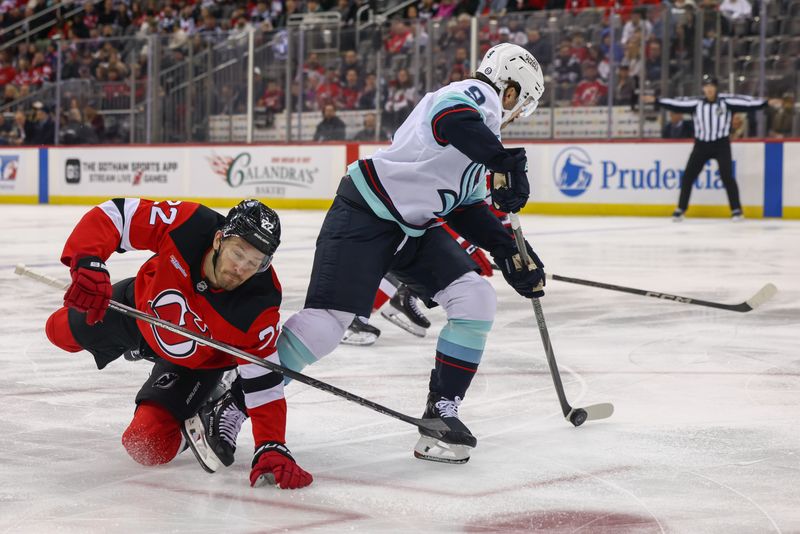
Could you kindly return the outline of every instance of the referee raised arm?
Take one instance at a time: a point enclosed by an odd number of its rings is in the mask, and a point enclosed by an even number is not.
[[[675,222],[682,221],[688,205],[693,185],[706,162],[711,159],[717,159],[721,179],[726,189],[733,220],[737,221],[743,218],[738,188],[732,174],[732,161],[730,139],[729,137],[733,113],[759,109],[766,106],[766,100],[740,95],[718,95],[716,78],[706,74],[703,79],[703,88],[704,97],[676,98],[658,98],[658,105],[669,110],[684,113],[691,113],[693,118],[695,143],[681,180],[681,188],[678,206],[672,216]]]

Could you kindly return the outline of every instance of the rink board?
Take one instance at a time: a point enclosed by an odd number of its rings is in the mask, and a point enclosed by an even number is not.
[[[0,147],[0,203],[37,203],[39,199],[39,192],[40,180],[39,171],[40,167],[39,162],[40,152],[35,148],[16,148]]]
[[[358,157],[367,157],[387,144],[324,144],[212,145],[156,145],[0,149],[0,202],[11,203],[95,204],[111,197],[146,197],[158,200],[177,198],[200,201],[211,206],[226,207],[247,196],[263,199],[276,208],[325,209],[330,203],[348,162]],[[514,144],[527,150],[532,194],[524,213],[576,215],[669,215],[676,204],[683,170],[692,148],[692,142],[647,142],[616,143],[592,142],[569,143],[533,142]],[[800,161],[800,142],[741,142],[733,144],[734,172],[747,216],[800,218],[800,182],[791,178]],[[729,216],[727,199],[715,160],[705,165],[695,184],[690,203],[690,216]]]

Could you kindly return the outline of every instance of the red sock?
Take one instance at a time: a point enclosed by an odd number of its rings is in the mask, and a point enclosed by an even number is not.
[[[374,302],[373,307],[373,312],[381,308],[390,298],[388,294],[381,289],[378,289],[377,293],[376,293]]]
[[[68,322],[68,308],[62,307],[52,314],[48,319],[45,328],[46,334],[49,340],[56,346],[68,352],[79,352],[83,349],[74,338]]]
[[[160,405],[150,401],[143,401],[137,408],[132,421],[122,436],[122,443],[130,456],[138,463],[149,466],[164,464],[170,461],[178,454],[182,441],[182,437],[179,423],[172,414]]]

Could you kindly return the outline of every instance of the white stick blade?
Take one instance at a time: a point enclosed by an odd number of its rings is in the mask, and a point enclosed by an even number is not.
[[[614,412],[614,408],[613,404],[609,403],[602,403],[584,407],[583,408],[587,413],[587,421],[609,418]]]
[[[746,302],[753,310],[772,298],[777,292],[777,288],[773,283],[768,283],[758,292]]]

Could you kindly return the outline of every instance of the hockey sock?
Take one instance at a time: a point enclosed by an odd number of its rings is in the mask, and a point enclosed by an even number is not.
[[[132,421],[122,436],[122,443],[130,456],[138,463],[148,466],[164,464],[172,460],[182,449],[182,436],[179,423],[167,409],[156,403],[149,401],[142,401],[136,410]]]
[[[434,373],[436,385],[431,390],[438,393],[442,396],[452,400],[457,396],[463,399],[478,368],[478,364],[468,362],[454,358],[449,357],[437,351]],[[434,377],[432,374],[431,381],[431,385],[433,386]]]
[[[395,295],[397,289],[390,281],[385,278],[383,278],[380,283],[379,289],[376,293],[373,305],[373,312],[377,311],[390,299]]]
[[[452,399],[456,396],[463,397],[467,390],[480,362],[488,333],[491,329],[492,321],[485,321],[466,319],[449,319],[446,325],[441,331],[437,345],[436,360],[436,372],[438,379],[438,392],[445,397]]]
[[[78,352],[84,350],[75,339],[71,331],[68,320],[68,308],[62,307],[52,314],[48,319],[45,328],[46,334],[51,343],[68,352]]]

